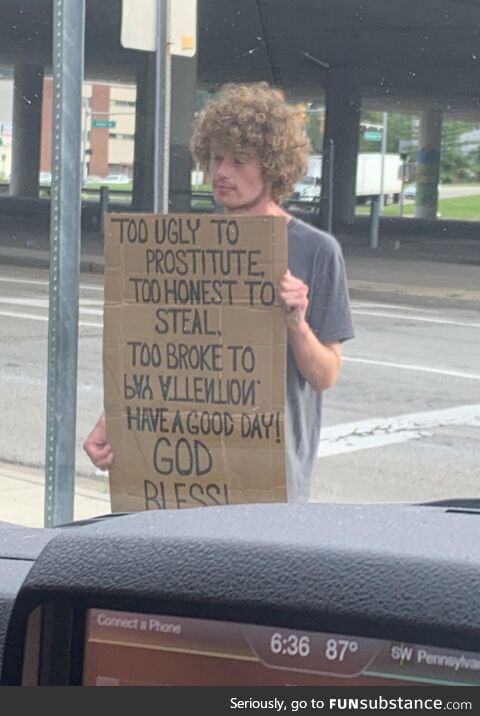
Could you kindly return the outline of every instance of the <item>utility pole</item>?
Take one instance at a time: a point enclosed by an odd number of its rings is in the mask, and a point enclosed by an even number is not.
[[[385,197],[384,193],[385,181],[385,158],[387,147],[388,116],[388,113],[384,112],[383,115],[382,138],[381,151],[381,167],[380,190],[380,201],[379,208],[380,214],[383,210],[385,205]]]

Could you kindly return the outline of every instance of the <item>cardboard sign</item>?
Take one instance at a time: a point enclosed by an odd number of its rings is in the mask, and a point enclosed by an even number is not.
[[[287,267],[287,225],[282,217],[246,217],[203,215],[108,214],[105,226],[105,281],[104,382],[107,435],[115,457],[110,473],[112,511],[197,507],[233,503],[286,501],[287,497],[285,462],[284,415],[286,380],[286,329],[283,311],[278,302],[278,283]]]

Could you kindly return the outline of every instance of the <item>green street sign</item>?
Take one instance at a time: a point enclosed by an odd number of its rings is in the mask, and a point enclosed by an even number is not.
[[[363,136],[366,141],[381,141],[382,139],[382,131],[374,130],[365,130]]]
[[[92,122],[92,128],[115,128],[116,126],[116,121],[112,120],[102,119],[93,119]]]

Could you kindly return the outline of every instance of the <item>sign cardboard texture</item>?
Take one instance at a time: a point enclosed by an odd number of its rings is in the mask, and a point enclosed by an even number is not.
[[[278,301],[278,283],[287,267],[287,225],[283,217],[202,215],[107,214],[105,226],[104,388],[108,438],[116,458],[110,470],[111,511],[198,507],[221,504],[287,501],[284,424],[286,379],[286,329],[283,310]]]

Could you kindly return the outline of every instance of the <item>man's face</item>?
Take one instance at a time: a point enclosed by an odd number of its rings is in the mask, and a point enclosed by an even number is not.
[[[248,149],[241,153],[235,154],[231,151],[212,142],[209,172],[212,183],[215,201],[230,212],[239,212],[252,211],[267,201],[271,200],[271,185],[264,180],[259,160],[253,150]]]

